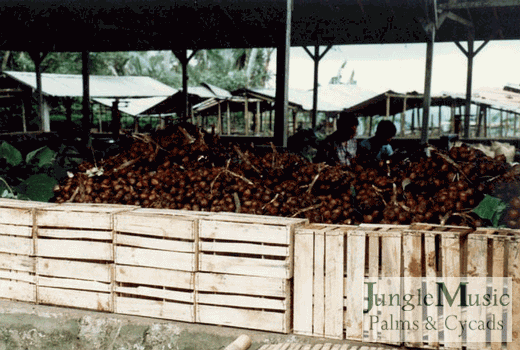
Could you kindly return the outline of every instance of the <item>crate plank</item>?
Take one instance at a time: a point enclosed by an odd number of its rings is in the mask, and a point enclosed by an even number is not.
[[[417,294],[417,290],[422,289],[422,283],[421,242],[421,234],[415,231],[408,231],[403,234],[403,277],[403,295],[413,295]],[[412,310],[408,308],[403,311],[403,322],[409,322],[410,327],[403,327],[403,340],[408,347],[419,347],[422,343],[422,318],[423,320],[422,308],[414,306]],[[414,329],[414,322],[418,324],[418,329]],[[413,305],[416,302],[412,301]]]
[[[288,246],[279,246],[267,245],[244,243],[236,243],[213,241],[199,241],[200,251],[207,252],[230,252],[248,254],[255,255],[278,256],[290,256],[290,251]]]
[[[0,279],[0,298],[10,299],[14,300],[30,302],[36,302],[36,287],[34,283],[22,282],[24,281],[4,280]]]
[[[91,230],[83,229],[85,230],[71,229],[47,228],[37,227],[37,236],[40,237],[56,238],[73,239],[83,239],[111,241],[112,239],[112,231],[104,230]]]
[[[309,233],[303,233],[300,231],[295,235],[294,256],[294,305],[293,309],[294,315],[294,321],[293,328],[295,334],[313,335],[313,277],[314,255],[314,236],[312,231]]]
[[[34,249],[32,239],[30,238],[19,236],[10,236],[0,235],[0,252],[4,253],[8,253],[26,255],[33,255]]]
[[[117,296],[116,299],[116,312],[120,314],[124,314],[141,316],[158,318],[172,320],[190,322],[194,322],[194,307],[192,304],[153,300],[124,297]]]
[[[347,298],[346,303],[347,303],[345,317],[346,339],[363,341],[363,299],[364,279],[365,259],[364,255],[365,251],[365,233],[361,231],[352,231],[347,234],[347,250],[346,257],[347,261],[346,276],[347,280],[345,294]]]
[[[234,274],[267,277],[284,278],[288,279],[292,277],[292,271],[288,268],[289,262],[284,260],[278,260],[258,259],[238,257],[202,254],[199,257],[199,271]]]
[[[37,247],[38,256],[42,257],[65,258],[80,260],[102,260],[109,261],[113,260],[113,255],[112,244],[110,243],[87,241],[49,239],[38,239],[36,243]]]
[[[0,268],[5,269],[9,269],[18,271],[35,272],[35,261],[34,257],[29,256],[25,255],[15,255],[7,253],[0,253]]]
[[[87,229],[112,230],[112,218],[109,213],[101,212],[95,212],[77,211],[81,208],[67,207],[58,206],[62,210],[55,210],[51,209],[45,210],[39,210],[36,212],[37,222],[37,226],[48,227],[84,228]]]
[[[222,240],[267,243],[284,245],[289,245],[291,241],[290,230],[287,226],[265,225],[258,223],[242,223],[234,222],[216,221],[213,216],[211,220],[201,220],[200,223],[199,232],[200,238]]]
[[[206,273],[200,272],[196,274],[196,289],[199,291],[222,293],[228,293],[250,295],[274,297],[284,298],[289,292],[289,280],[278,278],[221,274]]]
[[[111,298],[110,293],[92,292],[63,289],[59,288],[39,287],[38,290],[38,302],[42,304],[46,304],[69,307],[90,309],[100,311],[112,311]]]
[[[488,253],[487,248],[488,244],[486,236],[475,234],[469,234],[467,240],[468,244],[467,275],[469,277],[468,290],[474,295],[485,295],[487,291],[486,283],[482,283],[480,279],[475,279],[478,277],[483,278],[487,277],[487,259]],[[486,341],[486,331],[475,329],[469,326],[466,332],[467,336],[467,349],[473,349],[482,348]],[[468,322],[472,320],[486,320],[486,307],[483,304],[471,306],[465,316]]]
[[[36,282],[36,278],[34,274],[32,273],[18,271],[6,270],[0,269],[0,279],[8,280],[12,280],[30,283],[35,284]]]
[[[193,277],[193,273],[184,271],[161,269],[155,268],[134,266],[116,265],[115,282],[138,284],[161,286],[183,289],[194,289]]]
[[[194,253],[195,251],[195,246],[194,242],[175,240],[171,240],[151,238],[144,237],[132,235],[116,234],[116,244],[120,246],[130,246],[142,248],[147,248],[161,250],[181,252]]]
[[[197,307],[197,322],[202,323],[221,325],[232,326],[251,329],[286,333],[289,331],[285,322],[284,313],[262,311],[258,310],[243,309],[199,304]]]
[[[218,212],[210,216],[212,220],[224,221],[237,222],[270,225],[295,226],[296,227],[308,223],[307,219],[294,218],[290,218],[274,216],[264,215],[249,214],[226,212]]]
[[[169,211],[165,210],[162,215],[148,213],[146,212],[135,211],[119,213],[114,216],[114,224],[116,232],[121,232],[132,233],[151,236],[170,238],[176,238],[190,240],[194,240],[197,223],[197,219],[180,218],[170,214],[166,215]]]
[[[32,224],[27,226],[23,226],[11,224],[5,224],[0,213],[0,220],[2,220],[2,224],[0,224],[0,235],[15,236],[19,236],[32,237]],[[1,212],[1,207],[0,210]]]
[[[400,290],[396,284],[401,276],[401,247],[402,235],[399,233],[390,233],[387,235],[382,233],[381,266],[381,276],[387,279],[381,283],[383,289],[382,293],[388,295],[397,293],[399,296]],[[382,308],[381,313],[380,321],[385,320],[390,324],[401,321],[401,314],[399,305],[389,305],[387,299],[387,304]],[[383,330],[381,333],[382,342],[393,344],[400,344],[401,340],[401,333],[399,329],[395,330]]]
[[[136,248],[132,247],[116,246],[116,255],[115,260],[117,264],[133,265],[147,267],[152,267],[176,270],[189,271],[195,271],[195,258],[194,254],[187,253],[156,250]]]
[[[344,236],[343,232],[328,231],[325,236],[326,251],[325,270],[325,337],[343,339],[344,328],[343,323],[343,311],[344,285],[343,281],[344,273]]]
[[[314,240],[314,270],[313,299],[314,308],[313,313],[313,333],[314,335],[323,337],[325,330],[325,287],[324,283],[325,265],[325,237],[324,232],[316,232]]]
[[[454,234],[447,234],[445,233],[441,235],[442,263],[442,274],[446,279],[446,288],[452,293],[458,288],[461,274],[461,264],[460,260],[461,256],[460,241],[458,236]],[[457,328],[450,325],[451,330],[444,327],[444,346],[449,347],[460,348],[462,344]],[[450,316],[453,319],[461,319],[461,311],[456,302],[453,302],[451,307],[448,302],[444,302],[443,313],[444,317]]]
[[[288,306],[285,300],[241,295],[212,294],[201,293],[199,292],[196,299],[198,304],[218,305],[234,307],[239,307],[255,309],[286,310]]]
[[[0,205],[0,221],[5,225],[17,225],[29,227],[33,225],[33,212],[32,208],[22,208],[4,207]]]
[[[424,237],[425,251],[425,268],[427,293],[431,295],[436,295],[436,279],[438,275],[437,266],[439,262],[439,253],[436,248],[435,235],[430,233],[423,233]],[[439,346],[439,331],[438,327],[425,327],[425,332],[427,335],[427,344],[434,348]],[[431,319],[433,324],[439,324],[439,318],[438,307],[434,304],[426,305],[426,320]]]
[[[520,291],[520,239],[516,237],[510,239],[508,246],[508,275],[512,280],[512,284],[511,288],[512,298],[511,327],[511,333],[508,339],[512,340],[507,344],[507,350],[516,350],[520,349],[520,293],[517,291]]]
[[[151,297],[161,299],[166,299],[174,301],[189,303],[194,303],[194,291],[184,291],[170,290],[155,288],[141,286],[135,287],[129,287],[115,286],[115,292],[123,294],[127,294],[131,295],[140,296]]]
[[[59,278],[39,276],[38,279],[38,287],[52,287],[68,289],[80,290],[89,291],[106,292],[110,292],[111,288],[110,284],[100,282],[83,280],[75,279],[63,278]]]
[[[492,266],[491,264],[492,272],[492,290],[500,294],[504,293],[504,284],[503,277],[507,276],[507,271],[504,270],[505,256],[505,249],[506,245],[505,238],[501,237],[491,237],[492,245]],[[502,340],[503,330],[492,330],[490,332],[490,336],[491,348],[494,350],[502,350]],[[503,311],[503,307],[499,304],[491,307],[491,315],[502,315]]]
[[[379,259],[380,255],[379,242],[380,236],[373,234],[369,234],[368,237],[368,257],[364,258],[368,260],[368,275],[370,282],[378,282],[376,280],[379,276]],[[378,312],[380,307],[374,305],[370,311],[366,314],[363,320],[363,325],[364,329],[368,331],[367,337],[368,337],[367,341],[374,342],[378,341],[379,337],[377,327],[371,327],[371,322],[372,318],[379,317]],[[373,291],[374,295],[379,293],[378,283],[373,284]]]
[[[39,258],[37,262],[37,268],[39,276],[47,276],[67,278],[72,278],[103,282],[111,282],[111,266],[107,264],[62,260],[46,258]]]

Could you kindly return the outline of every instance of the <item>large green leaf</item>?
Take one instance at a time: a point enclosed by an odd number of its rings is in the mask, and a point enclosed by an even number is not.
[[[26,180],[18,187],[22,195],[28,199],[35,201],[47,202],[54,196],[53,187],[57,184],[57,180],[45,174],[37,174],[33,175]]]
[[[55,161],[56,152],[46,146],[44,146],[27,154],[26,159],[26,163],[30,164],[34,164],[38,166],[38,167],[42,167],[49,164],[51,164]]]
[[[23,160],[22,155],[17,149],[8,143],[4,141],[0,146],[0,158],[5,158],[8,164],[15,166],[19,165],[22,161]]]
[[[472,211],[480,217],[491,221],[493,227],[499,227],[500,223],[500,219],[505,212],[507,208],[507,203],[498,198],[487,195],[486,194],[484,198],[474,210]]]

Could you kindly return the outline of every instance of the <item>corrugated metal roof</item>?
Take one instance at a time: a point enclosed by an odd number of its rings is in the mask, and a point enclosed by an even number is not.
[[[337,84],[330,84],[318,87],[318,93],[317,110],[324,112],[338,112],[362,102],[368,99],[378,95],[378,94],[372,91],[363,89],[355,85]],[[305,110],[312,110],[313,106],[313,89],[307,90],[289,89],[288,94],[288,98],[290,102],[300,105]],[[252,91],[260,93],[275,98],[275,90],[269,89],[253,89]]]
[[[123,112],[132,116],[137,116],[141,114],[152,107],[162,102],[168,98],[166,95],[162,97],[139,98],[127,99],[120,99],[119,102],[118,109]],[[103,98],[93,98],[94,101],[111,108],[115,99]]]
[[[112,97],[126,98],[170,96],[179,91],[150,77],[138,76],[101,76],[91,75],[89,80],[90,86],[90,96],[107,98]],[[83,86],[82,75],[70,74],[60,74],[42,73],[42,93],[49,96],[64,97],[83,97]],[[36,72],[19,72],[7,71],[3,73],[24,84],[36,89]]]

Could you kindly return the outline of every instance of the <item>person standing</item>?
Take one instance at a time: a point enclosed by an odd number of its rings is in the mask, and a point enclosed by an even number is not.
[[[357,116],[345,113],[340,115],[337,122],[337,130],[322,141],[320,142],[317,153],[314,159],[314,163],[319,163],[324,162],[330,165],[351,165],[352,159],[356,156],[357,144],[355,137],[357,133],[357,128],[359,124]]]

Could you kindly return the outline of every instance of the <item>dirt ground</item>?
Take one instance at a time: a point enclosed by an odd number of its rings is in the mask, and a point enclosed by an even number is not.
[[[9,301],[0,299],[0,350],[103,350],[216,350],[223,349],[243,333],[252,339],[250,350],[256,350],[264,344],[276,344],[285,342],[310,344],[325,343],[341,343],[335,340],[265,332],[234,328],[186,323],[151,318],[128,316],[98,312]],[[350,343],[358,346],[362,343]]]

